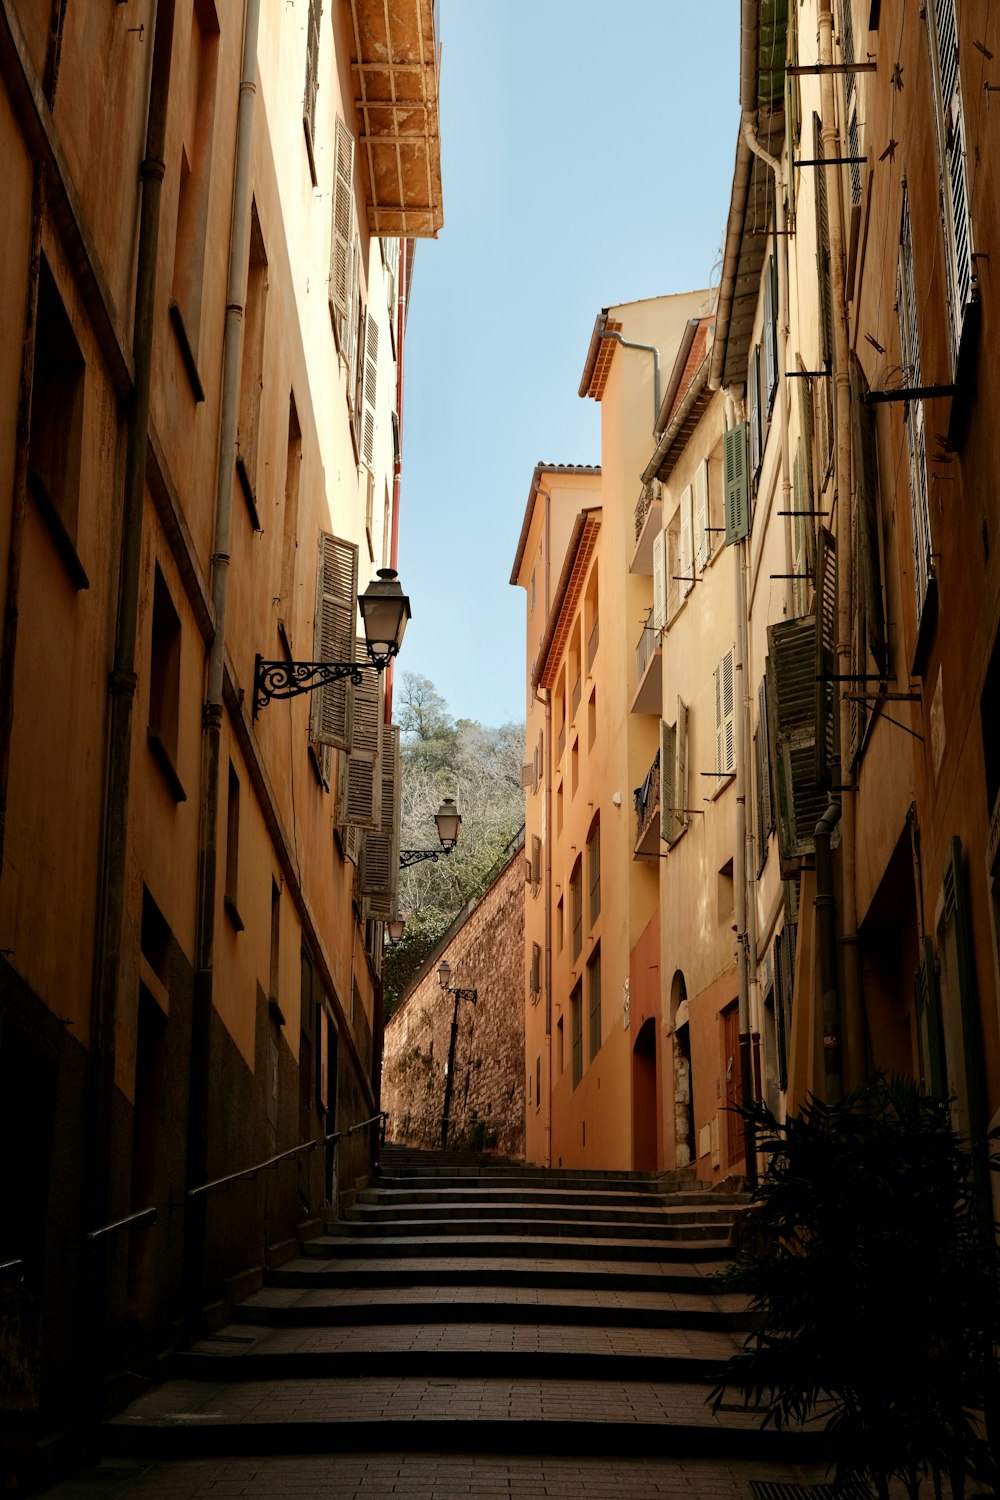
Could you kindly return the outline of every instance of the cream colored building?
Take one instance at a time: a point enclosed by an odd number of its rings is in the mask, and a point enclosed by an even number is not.
[[[18,1141],[0,1259],[22,1262],[22,1279],[5,1285],[6,1406],[23,1413],[26,1438],[62,1427],[129,1393],[129,1376],[249,1288],[369,1172],[373,1127],[346,1132],[377,1113],[381,917],[392,905],[399,773],[382,678],[258,704],[254,663],[358,658],[357,592],[397,556],[400,366],[413,243],[442,224],[434,5],[308,0],[217,7],[212,0],[143,0],[106,6],[0,2],[0,131],[6,174],[0,314],[0,579],[6,622],[0,665],[0,1093],[8,1142]],[[247,1170],[277,1156],[282,1162],[263,1176]],[[242,1172],[223,1193],[210,1185]]]

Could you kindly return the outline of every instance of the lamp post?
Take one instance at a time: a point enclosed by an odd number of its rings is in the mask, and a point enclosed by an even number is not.
[[[365,669],[382,672],[401,647],[406,624],[411,615],[409,597],[404,595],[394,569],[378,569],[378,575],[358,597],[369,660],[364,662],[313,661],[309,662],[266,661],[258,654],[255,660],[253,699],[253,718],[273,699],[287,699],[345,679],[359,686]]]
[[[434,817],[437,828],[441,849],[415,850],[400,850],[400,868],[405,869],[427,860],[435,861],[443,855],[449,855],[457,844],[462,818],[454,799],[446,796]]]
[[[443,959],[438,970],[439,981],[443,990],[454,995],[454,1007],[451,1028],[446,1076],[442,1125],[442,1149],[446,1148],[447,1144],[458,1026],[459,1002],[464,999],[475,1005],[478,997],[476,988],[452,988],[450,984],[452,969],[447,959]]]

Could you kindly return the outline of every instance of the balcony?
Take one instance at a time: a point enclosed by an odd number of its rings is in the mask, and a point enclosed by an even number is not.
[[[647,615],[636,649],[636,688],[631,705],[631,712],[660,716],[662,704],[662,658],[661,635],[652,625],[652,608]]]
[[[659,481],[653,480],[644,485],[635,508],[635,548],[630,565],[630,573],[651,576],[653,569],[653,539],[662,527],[662,510],[661,487]]]
[[[637,820],[637,826],[634,859],[649,859],[658,857],[660,850],[660,756],[658,750],[641,787],[634,794],[634,802]]]

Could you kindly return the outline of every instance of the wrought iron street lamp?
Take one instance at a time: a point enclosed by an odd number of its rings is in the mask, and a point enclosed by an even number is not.
[[[433,861],[452,852],[458,840],[462,819],[454,798],[446,796],[434,817],[437,828],[440,845],[440,849],[418,850],[400,850],[400,868],[405,869],[427,860]]]
[[[398,653],[411,612],[409,598],[404,594],[394,569],[378,569],[378,575],[358,597],[369,660],[364,662],[313,661],[309,662],[266,661],[258,654],[255,661],[253,701],[253,717],[272,699],[287,699],[345,679],[360,686],[363,671],[370,668],[380,673]]]
[[[442,1148],[447,1147],[450,1107],[451,1103],[458,1025],[459,1002],[464,999],[475,1006],[479,994],[475,988],[451,987],[452,968],[445,957],[439,966],[438,971],[439,982],[443,990],[454,995],[454,1007],[450,1035],[442,1123]]]

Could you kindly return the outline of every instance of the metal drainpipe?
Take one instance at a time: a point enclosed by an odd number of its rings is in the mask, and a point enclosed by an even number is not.
[[[99,884],[99,908],[92,1010],[92,1033],[96,1064],[94,1123],[95,1184],[91,1209],[98,1224],[111,1213],[112,1111],[115,1082],[118,1006],[125,919],[125,896],[134,696],[137,684],[135,665],[138,623],[159,227],[164,167],[164,153],[174,31],[174,0],[161,0],[156,10],[145,150],[139,173],[142,181],[132,345],[134,383],[128,412],[114,660],[109,682],[110,698],[104,819]]]
[[[736,545],[734,573],[736,634],[734,668],[734,696],[741,709],[736,718],[736,823],[734,857],[734,900],[735,904],[741,1094],[745,1105],[754,1098],[750,1003],[750,947],[748,929],[747,872],[746,763],[743,683],[746,673],[746,633],[745,540],[740,540]],[[751,1122],[743,1119],[746,1176],[752,1188],[757,1184],[757,1166],[755,1129]],[[731,391],[726,394],[726,425],[729,429],[734,422],[735,404]]]
[[[839,990],[837,977],[836,902],[833,884],[831,842],[833,829],[841,817],[841,804],[832,799],[814,830],[816,877],[815,905],[819,943],[819,972],[822,1010],[824,1074],[824,1101],[828,1104],[838,1103],[842,1097],[843,1087],[841,1051]]]
[[[851,672],[853,620],[852,615],[853,567],[851,414],[842,199],[842,176],[839,166],[826,167],[831,252],[836,408],[837,630],[836,650],[839,673],[845,677]],[[865,1048],[857,926],[856,877],[856,805],[852,788],[843,803],[839,868],[841,937],[843,956],[843,1008],[844,1076],[849,1089],[863,1082]],[[824,156],[834,158],[841,154],[839,129],[837,125],[834,76],[828,72],[821,74]],[[834,775],[842,790],[845,782],[843,767],[851,732],[850,681],[843,681],[839,705],[840,757],[834,764]],[[833,63],[833,20],[829,0],[819,0],[819,65]]]
[[[390,558],[389,566],[398,571],[399,527],[399,513],[401,490],[404,386],[403,382],[406,309],[406,286],[409,255],[408,247],[411,242],[403,238],[400,242],[399,260],[397,267],[397,340],[396,409],[398,429],[397,454],[394,459],[393,477]],[[391,723],[392,713],[395,661],[393,659],[386,670],[385,703],[385,724]]]
[[[211,581],[215,628],[209,654],[206,699],[203,710],[202,783],[198,887],[198,945],[191,1047],[190,1105],[188,1127],[188,1178],[191,1183],[205,1180],[208,1154],[207,1127],[210,1086],[210,1052],[217,872],[217,837],[227,597],[240,366],[247,279],[251,184],[251,152],[256,89],[256,61],[260,0],[247,0],[244,27],[225,322],[215,525]],[[204,1245],[205,1210],[203,1198],[191,1200],[186,1223],[186,1276],[191,1307],[196,1310]]]
[[[554,776],[554,748],[552,742],[552,708],[551,691],[545,688],[545,743],[549,766],[545,787],[545,947],[545,989],[546,1021],[545,1036],[548,1095],[546,1104],[545,1131],[546,1142],[545,1165],[552,1166],[552,1074],[553,1066],[551,1033],[552,1011],[552,945],[551,941],[552,903],[552,787]],[[537,493],[545,498],[544,551],[545,618],[548,621],[551,605],[551,493],[538,487]],[[535,698],[540,698],[536,689]]]
[[[613,340],[624,348],[652,353],[654,360],[654,411],[653,430],[655,430],[659,414],[660,402],[660,355],[657,347],[627,340],[618,332],[604,329],[600,336],[602,340]]]
[[[778,388],[776,400],[781,412],[781,478],[785,564],[784,611],[787,618],[794,614],[793,548],[792,490],[790,472],[789,437],[789,383],[786,378],[789,334],[787,244],[784,179],[780,159],[771,156],[760,144],[752,117],[743,115],[742,131],[749,148],[771,171],[775,180],[775,227],[777,243],[775,252],[778,271],[777,346],[777,370]]]

